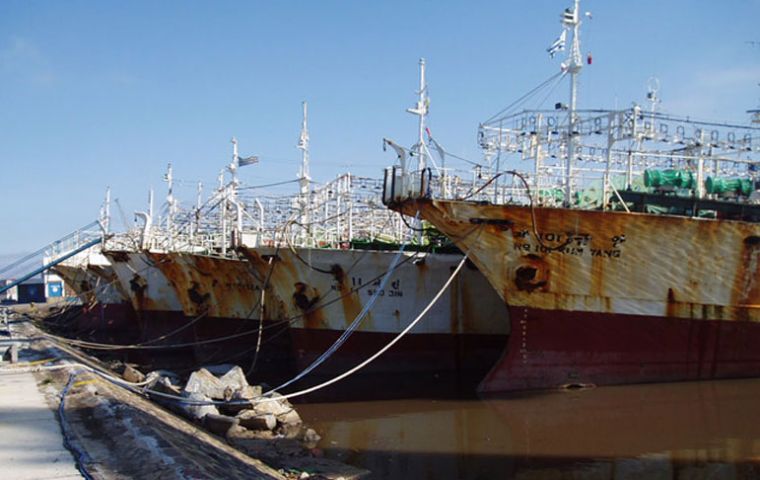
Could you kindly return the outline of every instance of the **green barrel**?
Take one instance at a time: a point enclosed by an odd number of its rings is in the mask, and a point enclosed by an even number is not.
[[[672,169],[662,170],[655,170],[649,169],[644,171],[644,183],[647,188],[666,187],[674,187],[688,189],[694,189],[696,186],[696,180],[693,172],[686,170],[676,170]]]
[[[705,183],[706,191],[709,194],[714,194],[735,193],[747,197],[753,192],[753,183],[751,179],[745,178],[719,178],[708,177]]]
[[[553,188],[549,189],[539,189],[539,196],[544,200],[552,200],[555,202],[559,203],[563,202],[565,197],[564,192],[561,188]]]

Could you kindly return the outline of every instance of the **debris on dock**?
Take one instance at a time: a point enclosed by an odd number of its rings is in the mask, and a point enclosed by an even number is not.
[[[261,395],[261,387],[248,385],[240,367],[208,368],[194,372],[193,380],[182,384],[175,374],[165,371],[145,373],[132,365],[121,365],[109,374],[103,363],[49,337],[43,338],[42,332],[18,315],[14,329],[14,339],[24,339],[20,364],[2,368],[25,369],[33,372],[50,408],[59,412],[58,419],[69,449],[77,459],[78,468],[93,478],[169,478],[348,479],[364,478],[369,472],[334,461],[316,457],[314,443],[320,437],[312,430],[305,428],[291,404],[284,399],[269,402],[269,407],[254,408],[252,401]],[[165,394],[160,405],[138,394],[139,389]],[[109,375],[120,376],[128,383],[140,385],[132,391],[108,379]],[[189,421],[171,412],[177,412],[194,420]],[[194,414],[189,413],[192,402],[196,404]],[[170,402],[169,396],[175,396],[181,400]],[[42,359],[28,363],[29,358]]]

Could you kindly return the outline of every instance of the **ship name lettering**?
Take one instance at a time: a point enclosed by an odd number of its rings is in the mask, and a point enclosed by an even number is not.
[[[386,296],[386,290],[384,289],[376,290],[378,289],[368,289],[367,292],[368,296],[372,296],[376,294],[381,297]],[[387,297],[403,297],[403,291],[401,290],[392,289],[387,291]]]
[[[626,236],[623,234],[619,235],[618,235],[611,237],[611,241],[613,246],[613,248],[617,248],[618,246],[626,241]]]
[[[614,258],[620,258],[621,254],[621,250],[617,249],[595,249],[591,249],[591,255],[595,257]]]
[[[549,242],[559,244],[569,244],[573,243],[578,247],[588,246],[592,238],[590,234],[567,232],[538,232],[538,238],[543,242]],[[525,229],[525,230],[516,231],[514,234],[514,238],[518,240],[529,240],[533,235],[529,230]],[[622,236],[617,236],[614,238],[622,237],[621,243],[626,240],[623,234]]]

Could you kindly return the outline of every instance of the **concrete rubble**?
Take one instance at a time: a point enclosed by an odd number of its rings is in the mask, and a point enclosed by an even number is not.
[[[294,478],[355,479],[365,477],[369,472],[315,455],[320,437],[316,431],[306,427],[293,405],[282,395],[276,392],[264,393],[261,385],[249,385],[242,368],[232,365],[216,365],[201,368],[191,373],[184,385],[179,384],[176,377],[167,376],[171,372],[151,372],[143,377],[153,380],[145,386],[149,394],[153,391],[163,395],[151,395],[155,401],[203,426],[207,430],[226,439],[230,445],[276,468]]]
[[[41,367],[68,364],[70,368],[41,369],[34,374],[51,410],[61,410],[59,420],[69,449],[78,458],[77,462],[92,478],[107,479],[139,478],[259,478],[290,480],[298,478],[345,480],[363,478],[370,472],[322,458],[314,442],[319,437],[314,431],[305,427],[292,405],[279,395],[264,408],[256,401],[262,394],[262,387],[249,385],[240,367],[229,366],[200,369],[184,382],[175,374],[166,371],[142,372],[135,366],[111,360],[108,367],[101,362],[52,339],[41,340],[39,330],[28,321],[16,319],[25,323],[13,333],[23,333],[22,361],[29,362],[30,356]],[[82,362],[119,375],[143,394],[149,392],[150,400],[88,371],[81,366]]]

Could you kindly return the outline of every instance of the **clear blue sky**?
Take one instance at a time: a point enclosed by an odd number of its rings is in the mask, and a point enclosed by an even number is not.
[[[419,56],[427,58],[431,108],[429,123],[436,138],[454,153],[478,159],[476,125],[558,70],[558,60],[550,60],[544,51],[560,32],[559,14],[571,1],[252,1],[2,1],[0,9],[0,254],[33,250],[96,217],[106,186],[111,186],[131,222],[133,210],[144,209],[149,186],[163,196],[162,174],[170,161],[179,180],[203,180],[209,191],[220,168],[229,161],[231,135],[239,138],[242,155],[259,154],[263,163],[242,170],[243,180],[250,184],[294,178],[298,167],[297,143],[302,99],[309,102],[313,178],[322,182],[347,169],[359,175],[378,176],[394,157],[380,148],[384,135],[408,146],[414,143],[416,118],[403,111],[415,101]],[[593,20],[584,23],[583,49],[593,54],[594,64],[582,71],[580,107],[623,107],[644,99],[648,77],[659,77],[664,111],[746,123],[745,110],[757,106],[760,95],[760,1],[585,0],[581,9],[593,12]],[[193,188],[182,187],[178,194],[192,200]],[[550,102],[565,100],[564,88]],[[123,225],[116,213],[114,226]]]

